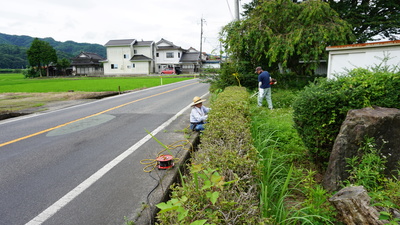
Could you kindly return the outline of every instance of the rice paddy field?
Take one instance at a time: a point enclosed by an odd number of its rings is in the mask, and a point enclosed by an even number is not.
[[[194,78],[192,77],[174,75],[172,76],[162,76],[164,77],[157,76],[135,77],[108,77],[104,78],[96,77],[69,77],[57,78],[47,77],[31,79],[27,79],[21,74],[0,74],[0,93],[6,93],[23,92],[27,93],[38,92],[44,93],[49,92],[69,92],[73,91],[94,92],[100,92],[113,91],[120,92],[157,86],[163,84],[167,84],[181,81]]]
[[[104,78],[96,77],[47,77],[31,79],[26,78],[21,74],[11,73],[9,74],[0,74],[0,118],[2,114],[26,112],[36,112],[46,110],[51,108],[49,104],[59,103],[69,101],[99,98],[114,94],[158,86],[190,79],[194,77],[172,75],[168,76],[123,77],[108,77]]]

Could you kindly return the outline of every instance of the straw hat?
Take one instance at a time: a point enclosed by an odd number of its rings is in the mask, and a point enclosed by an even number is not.
[[[192,106],[194,106],[195,105],[203,102],[207,100],[205,99],[201,99],[201,98],[197,96],[193,98],[193,102]]]

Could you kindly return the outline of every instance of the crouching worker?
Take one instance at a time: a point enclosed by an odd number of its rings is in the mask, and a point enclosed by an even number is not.
[[[204,130],[204,124],[208,117],[208,115],[207,115],[210,110],[210,108],[204,107],[202,103],[207,100],[204,99],[204,100],[197,96],[193,98],[193,100],[192,109],[190,115],[190,128],[194,131],[200,131]]]

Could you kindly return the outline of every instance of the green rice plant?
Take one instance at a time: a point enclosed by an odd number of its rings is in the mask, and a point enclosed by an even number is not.
[[[25,79],[21,74],[0,74],[0,93],[17,92],[58,92],[77,91],[94,92],[117,91],[125,91],[152,87],[161,85],[160,78],[156,76],[152,77],[80,77],[58,78]],[[178,77],[163,77],[163,85],[190,79],[192,78]]]

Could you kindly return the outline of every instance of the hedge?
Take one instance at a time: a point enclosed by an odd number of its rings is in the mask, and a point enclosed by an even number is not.
[[[352,109],[360,109],[366,107],[377,106],[391,108],[400,108],[400,73],[381,71],[373,72],[366,69],[357,68],[353,70],[346,76],[340,77],[335,80],[331,80],[321,79],[305,88],[297,97],[294,102],[293,107],[294,111],[293,115],[296,128],[305,145],[308,149],[315,162],[323,166],[327,164],[335,139],[346,116],[348,111]]]
[[[245,89],[240,87],[227,87],[211,105],[211,109],[205,131],[201,136],[201,143],[197,152],[192,154],[192,165],[189,173],[183,176],[182,184],[173,186],[170,201],[157,205],[162,209],[158,216],[159,224],[260,224],[261,218],[259,207],[259,189],[258,185],[260,176],[257,160],[257,153],[252,144],[250,128],[249,95]]]

